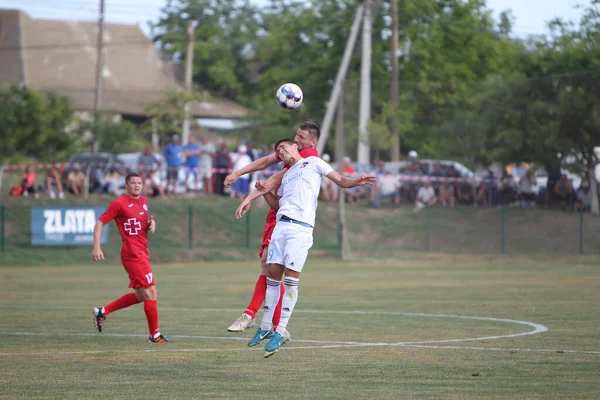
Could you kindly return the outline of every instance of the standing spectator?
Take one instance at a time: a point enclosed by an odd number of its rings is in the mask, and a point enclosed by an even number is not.
[[[242,201],[249,193],[250,174],[247,174],[242,176],[232,185],[231,190],[230,197],[233,198],[237,197]],[[244,145],[240,145],[237,153],[231,155],[231,160],[233,164],[233,170],[236,171],[242,169],[253,162],[248,154],[248,148]]]
[[[179,135],[176,134],[172,136],[170,143],[166,145],[164,152],[165,159],[167,166],[167,193],[175,193],[176,188],[178,180],[179,170],[181,163],[182,147],[179,139]]]
[[[521,201],[523,207],[528,208],[535,206],[536,196],[536,189],[535,191],[536,184],[535,179],[531,170],[527,170],[525,174],[521,179],[518,185],[518,197]]]
[[[83,173],[79,164],[75,164],[73,171],[70,172],[67,179],[71,190],[76,197],[84,196],[87,182],[87,176]]]
[[[185,182],[186,188],[189,188],[188,181],[191,173],[194,175],[194,181],[193,186],[194,190],[197,189],[198,182],[198,178],[200,153],[201,152],[199,144],[195,142],[195,138],[190,135],[188,144],[184,145],[183,150],[186,157],[185,165],[186,169]]]
[[[573,188],[566,175],[563,174],[555,185],[553,191],[555,197],[561,206],[562,208],[566,208],[573,209],[575,197]]]
[[[510,204],[514,202],[516,197],[516,185],[513,176],[505,169],[499,183],[500,188],[499,189],[500,204],[505,205]]]
[[[382,177],[386,174],[385,168],[384,170],[385,165],[384,161],[380,160],[378,162],[376,175],[378,179]],[[379,186],[377,183],[374,187],[370,188],[370,200],[371,204],[375,204],[376,197],[380,190],[379,191]]]
[[[441,203],[443,207],[447,207],[449,205],[452,209],[455,205],[455,190],[454,186],[449,179],[445,179],[440,186],[439,191],[439,195]]]
[[[424,208],[429,208],[433,206],[437,201],[437,197],[435,196],[435,192],[429,181],[425,181],[422,187],[420,187],[417,193],[415,203],[415,211],[419,211]]]
[[[215,156],[215,148],[213,144],[209,143],[206,136],[202,136],[201,138],[199,162],[200,170],[200,175],[203,181],[203,189],[204,193],[209,194],[213,194],[213,184],[212,180],[213,172],[213,164]]]
[[[160,168],[161,163],[154,155],[152,151],[152,146],[147,146],[142,154],[138,158],[137,164],[137,168],[138,172],[144,181],[150,172],[154,171],[156,168]]]
[[[392,175],[390,171],[384,171],[383,175],[379,174],[377,176],[376,190],[377,192],[374,202],[374,207],[379,208],[381,207],[384,199],[389,198],[395,204],[400,204],[400,185],[399,178]]]
[[[22,176],[21,183],[21,193],[24,197],[28,197],[31,193],[36,199],[39,198],[39,193],[37,193],[35,186],[36,175],[35,174],[32,167],[27,166]]]
[[[215,167],[217,170],[216,188],[215,192],[220,195],[225,196],[225,187],[224,182],[232,166],[229,149],[226,142],[222,141],[219,148],[215,154]]]
[[[409,151],[409,161],[407,164],[400,168],[399,173],[402,175],[407,175],[410,177],[419,177],[425,174],[423,170],[420,165],[416,151]],[[407,184],[403,186],[404,193],[406,197],[407,201],[411,202],[411,203],[415,201],[417,193],[419,186],[418,180],[415,179],[413,180],[409,178]]]
[[[351,159],[348,157],[344,157],[342,169],[342,175],[353,176],[354,173],[355,175],[355,170],[351,163]]]
[[[60,199],[64,199],[64,194],[63,187],[60,175],[54,167],[48,170],[46,175],[44,184],[50,198],[55,200],[56,196],[55,187],[58,191],[58,195]]]

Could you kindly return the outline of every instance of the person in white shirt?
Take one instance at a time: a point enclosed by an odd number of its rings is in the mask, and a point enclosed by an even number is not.
[[[249,191],[250,175],[242,175],[231,187],[231,192],[230,197],[232,198],[239,197],[240,201],[244,199],[244,197],[248,195]],[[238,152],[231,155],[231,160],[233,164],[233,170],[235,171],[246,167],[252,163],[251,157],[247,154],[247,147],[244,145],[239,145]]]
[[[415,211],[418,211],[423,208],[427,207],[431,207],[437,202],[437,198],[435,195],[435,191],[428,179],[419,189],[416,196],[415,205]]]
[[[290,167],[284,175],[277,193],[280,198],[276,224],[268,250],[267,262],[269,267],[263,317],[262,323],[252,340],[260,341],[270,338],[265,348],[265,359],[277,351],[283,341],[288,323],[298,298],[298,287],[300,275],[313,242],[313,229],[315,222],[318,197],[321,185],[321,178],[325,176],[342,188],[349,188],[368,184],[374,185],[377,177],[366,175],[360,175],[355,178],[342,176],[333,170],[331,166],[318,157],[302,158],[298,151],[298,145],[289,138],[278,141],[275,148],[281,159]],[[279,287],[285,273],[284,285],[285,289],[280,321],[274,333],[272,329],[273,312],[280,296]],[[245,198],[236,211],[236,218],[240,219],[249,209],[252,201],[265,193],[256,192]]]
[[[384,171],[379,177],[377,184],[377,190],[378,192],[375,197],[374,203],[374,207],[378,208],[382,206],[382,203],[385,198],[390,198],[394,204],[400,204],[400,192],[401,184],[398,176],[393,176],[390,171]]]
[[[212,182],[213,170],[213,159],[215,156],[216,150],[214,145],[208,142],[207,136],[202,136],[201,139],[199,161],[200,177],[203,181],[203,189],[204,193],[211,194],[213,193],[213,186]]]

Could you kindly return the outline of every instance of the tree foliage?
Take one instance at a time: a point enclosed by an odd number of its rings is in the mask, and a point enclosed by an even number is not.
[[[0,143],[0,157],[4,162],[17,161],[25,158],[36,159],[42,161],[55,161],[67,158],[71,152],[78,150],[81,144],[79,138],[75,135],[67,133],[67,129],[73,120],[73,111],[69,99],[53,94],[46,94],[38,92],[24,85],[12,85],[7,87],[0,87]]]

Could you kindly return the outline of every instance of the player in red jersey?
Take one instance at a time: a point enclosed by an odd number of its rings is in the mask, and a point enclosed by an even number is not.
[[[93,312],[95,325],[101,333],[104,320],[109,314],[118,310],[143,302],[149,329],[149,343],[165,343],[169,341],[160,333],[158,320],[157,299],[154,277],[149,258],[147,231],[154,232],[156,227],[156,222],[149,212],[147,199],[140,194],[143,189],[143,182],[141,176],[136,173],[129,173],[126,178],[126,194],[111,202],[106,212],[101,215],[94,228],[94,246],[91,258],[96,262],[105,259],[101,249],[100,240],[103,226],[114,219],[122,239],[121,259],[130,281],[128,286],[136,291],[126,294],[103,307],[94,307]]]
[[[250,302],[240,317],[227,329],[231,332],[241,332],[253,326],[255,316],[264,301],[267,286],[266,281],[267,272],[266,255],[265,249],[269,246],[272,233],[276,223],[276,215],[278,207],[278,201],[273,194],[267,193],[264,197],[270,207],[265,223],[259,256],[261,257],[261,272],[256,282],[253,294]],[[295,141],[298,145],[302,157],[319,156],[318,152],[315,148],[320,135],[319,127],[311,122],[305,122],[297,129]],[[231,174],[225,178],[225,184],[228,188],[232,184],[242,175],[264,169],[281,161],[278,153],[272,153]],[[266,182],[258,181],[257,186],[263,192],[278,187],[285,172],[289,165],[284,165],[281,171],[275,174]],[[280,317],[282,301],[276,305],[272,325],[277,326]],[[283,284],[280,289],[282,299],[284,289]],[[289,340],[289,332],[286,339]]]

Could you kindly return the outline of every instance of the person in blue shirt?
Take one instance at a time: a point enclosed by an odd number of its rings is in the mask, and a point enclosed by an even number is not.
[[[174,134],[171,139],[171,142],[167,144],[164,150],[164,154],[167,166],[167,190],[169,193],[174,192],[177,184],[179,169],[181,165],[181,158],[182,148],[179,139],[179,135]]]
[[[186,187],[190,174],[194,174],[194,184],[193,188],[196,189],[198,183],[199,161],[201,150],[200,146],[196,142],[194,137],[190,135],[188,144],[184,145],[183,150],[186,157],[185,165],[186,171],[186,178],[185,176]]]

